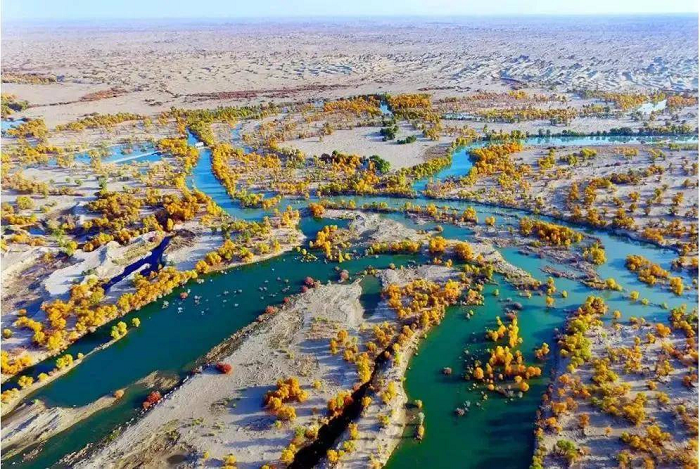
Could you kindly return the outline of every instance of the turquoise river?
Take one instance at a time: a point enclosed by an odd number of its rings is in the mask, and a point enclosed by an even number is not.
[[[82,406],[119,389],[127,389],[124,397],[108,408],[98,412],[41,445],[2,462],[13,468],[70,467],[62,458],[104,438],[140,415],[139,407],[149,389],[137,382],[156,371],[158,375],[183,380],[209,350],[255,319],[268,304],[279,304],[284,296],[298,292],[306,275],[324,281],[338,278],[336,265],[320,261],[299,263],[297,254],[290,252],[265,261],[205,276],[203,283],[191,282],[159,301],[119,319],[140,318],[142,324],[113,345],[96,351],[65,375],[29,396],[57,406]],[[493,284],[486,286],[484,307],[451,307],[444,321],[424,340],[412,361],[404,383],[410,400],[423,400],[426,432],[423,442],[414,441],[410,421],[404,438],[387,465],[390,469],[434,467],[490,468],[528,468],[534,443],[534,422],[541,395],[548,382],[550,364],[524,397],[510,400],[499,396],[482,401],[481,393],[462,377],[465,357],[486,354],[485,328],[493,327],[498,316],[503,314],[503,299],[510,298],[523,304],[519,319],[525,359],[533,361],[532,350],[544,342],[552,343],[556,328],[563,326],[567,311],[582,303],[589,294],[602,294],[565,277],[556,280],[557,291],[566,290],[569,298],[558,298],[554,308],[545,308],[544,297],[523,298],[503,279],[496,275]],[[664,318],[669,312],[660,305],[696,304],[697,289],[680,298],[659,287],[652,288],[638,281],[623,265],[627,254],[640,254],[668,269],[676,253],[601,231],[579,228],[599,238],[606,248],[608,261],[597,269],[602,278],[614,277],[626,290],[622,292],[603,292],[611,310],[620,310],[624,317]],[[188,184],[207,193],[232,216],[252,220],[259,219],[266,214],[260,210],[245,210],[232,201],[210,170],[210,151],[204,147]],[[465,202],[377,197],[343,197],[360,205],[379,201],[398,208],[408,201],[423,205],[434,203],[462,210],[468,206],[476,207],[480,219],[494,215],[499,226],[516,225],[525,212]],[[354,278],[370,266],[378,268],[426,262],[417,256],[363,256],[342,264]],[[513,248],[500,250],[505,259],[543,281],[548,277],[541,270],[545,265],[566,270],[552,261],[522,254]],[[578,137],[572,138],[528,139],[529,145],[590,145],[639,141],[631,138]],[[66,353],[88,353],[109,340],[110,323],[72,345]],[[471,166],[467,147],[455,150],[452,166],[437,174],[436,179],[465,174]],[[380,283],[374,278],[364,277],[362,303],[370,311],[379,300]],[[309,237],[327,223],[339,224],[338,220],[302,218],[301,229]],[[443,237],[468,240],[474,236],[470,229],[444,225]],[[639,291],[641,297],[651,300],[648,307],[625,299],[631,289]],[[456,417],[453,410],[470,400],[472,409],[463,417]],[[381,215],[415,227],[415,223],[400,213]],[[53,366],[53,361],[36,365],[30,372],[35,375]],[[308,202],[288,199],[282,203],[303,208]],[[456,372],[447,377],[439,371],[448,366]],[[189,299],[179,300],[179,292],[190,290]],[[35,451],[34,458],[22,460],[28,451]],[[425,180],[415,184],[418,190],[425,188]],[[476,312],[469,320],[466,313],[470,308]],[[193,301],[196,295],[203,298],[197,306]],[[688,285],[694,280],[688,276],[684,281]],[[430,223],[419,228],[432,228]]]

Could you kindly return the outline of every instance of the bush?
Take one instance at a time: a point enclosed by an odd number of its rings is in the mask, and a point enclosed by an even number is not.
[[[159,391],[152,391],[147,397],[145,401],[142,404],[143,410],[147,410],[159,402],[162,398],[162,397]]]
[[[557,440],[555,447],[555,453],[565,458],[569,464],[573,464],[580,456],[579,451],[574,442],[567,440]]]

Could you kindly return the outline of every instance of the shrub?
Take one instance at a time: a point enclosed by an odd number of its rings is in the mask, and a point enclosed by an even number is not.
[[[145,401],[142,404],[143,410],[147,410],[162,400],[162,397],[159,391],[152,391],[147,397]]]

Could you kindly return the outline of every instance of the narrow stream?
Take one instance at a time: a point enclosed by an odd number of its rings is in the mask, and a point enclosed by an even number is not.
[[[106,292],[113,286],[133,273],[146,266],[149,266],[141,271],[141,274],[145,276],[154,271],[157,271],[162,264],[162,259],[164,252],[172,238],[168,236],[163,239],[163,241],[146,256],[127,266],[122,273],[116,276],[102,285],[105,292]]]

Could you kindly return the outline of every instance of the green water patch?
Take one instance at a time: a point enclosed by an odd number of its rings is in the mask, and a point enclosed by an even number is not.
[[[364,316],[369,317],[373,315],[382,298],[382,287],[381,280],[377,277],[373,275],[366,275],[361,281],[362,293],[360,297],[360,302],[364,310]]]
[[[518,291],[497,276],[497,283],[484,288],[485,302],[483,306],[453,307],[449,309],[444,320],[422,343],[407,372],[405,386],[410,402],[420,399],[423,403],[425,435],[421,442],[414,439],[416,422],[409,422],[402,441],[387,465],[390,469],[423,467],[528,468],[533,447],[532,435],[537,407],[548,382],[548,365],[543,371],[542,377],[528,381],[531,389],[520,398],[507,399],[499,395],[488,393],[488,400],[483,399],[483,386],[473,387],[473,381],[464,380],[465,365],[477,357],[483,360],[488,358],[487,349],[495,345],[484,337],[486,328],[496,328],[496,317],[500,316],[506,322],[504,311],[508,297],[522,305],[519,316],[520,335],[525,343],[520,348],[528,364],[536,363],[532,351],[543,342],[552,342],[555,329],[563,324],[566,316],[564,307],[547,309],[539,296],[529,299],[518,297]],[[456,408],[468,408],[464,416],[456,416]],[[443,374],[443,368],[452,368],[452,375]],[[466,313],[470,310],[475,313],[469,320]],[[492,296],[497,288],[500,296]]]
[[[566,278],[556,278],[555,307],[546,308],[544,294],[525,298],[501,279],[485,288],[485,305],[480,307],[452,307],[445,318],[420,346],[418,355],[412,358],[404,386],[411,402],[417,399],[423,400],[426,433],[422,443],[415,440],[415,422],[410,422],[399,446],[389,461],[388,468],[449,467],[456,465],[466,468],[529,468],[534,442],[534,423],[541,396],[548,383],[553,359],[551,354],[544,366],[542,377],[529,381],[530,389],[522,398],[508,399],[493,393],[488,394],[488,400],[482,401],[482,388],[474,388],[472,383],[463,379],[465,364],[475,357],[488,359],[488,350],[496,345],[485,339],[485,329],[495,328],[495,317],[503,314],[503,299],[509,299],[523,306],[517,316],[523,343],[519,348],[529,364],[535,362],[533,350],[545,342],[553,346],[556,331],[564,326],[567,314],[581,304],[590,295],[602,296],[606,301],[610,312],[603,320],[611,322],[613,310],[621,310],[623,320],[633,316],[642,317],[649,321],[665,321],[669,313],[661,304],[668,303],[671,308],[683,303],[696,304],[698,291],[692,291],[680,298],[658,287],[649,287],[627,272],[623,259],[630,253],[640,254],[662,264],[669,262],[675,256],[672,252],[604,234],[608,248],[608,262],[599,268],[600,275],[616,277],[629,290],[625,292],[592,290],[579,282]],[[516,248],[500,250],[505,259],[543,282],[550,276],[541,270],[548,265],[563,270],[567,268],[544,258],[523,254]],[[632,288],[651,301],[649,306],[628,300],[628,292]],[[466,416],[456,417],[455,408],[465,406],[466,401],[471,404]],[[444,367],[452,368],[453,374],[447,377],[441,373]],[[467,321],[465,311],[472,309],[476,314]],[[569,297],[563,298],[561,294],[565,289]],[[499,296],[492,296],[495,289],[499,289]]]
[[[41,399],[52,405],[67,406],[85,405],[118,389],[126,388],[155,371],[184,378],[192,369],[199,358],[238,330],[252,322],[270,304],[280,304],[285,296],[298,293],[306,276],[325,282],[339,280],[338,264],[320,261],[310,262],[299,262],[297,253],[286,253],[270,260],[238,267],[228,271],[204,276],[204,283],[191,282],[161,300],[119,319],[130,324],[131,317],[140,317],[141,327],[130,329],[127,335],[116,343],[91,355],[64,376],[40,389],[29,397]],[[133,401],[118,403],[108,409],[97,413],[47,442],[33,461],[21,462],[22,454],[10,459],[7,463],[17,463],[17,467],[46,468],[56,463],[61,456],[82,449],[86,445],[106,437],[116,425],[126,422],[137,414],[135,410],[146,397],[147,391],[135,392]],[[386,256],[360,257],[340,264],[353,277],[370,267],[387,268],[391,263],[400,266],[413,261],[413,256]],[[65,352],[74,354],[100,342],[99,336],[109,335],[110,323],[91,335],[77,342]],[[180,300],[179,293],[189,291],[188,299]]]
[[[116,403],[105,409],[101,410],[54,437],[38,445],[33,445],[19,455],[2,461],[10,467],[41,469],[49,467],[56,468],[68,468],[73,466],[69,463],[60,461],[68,454],[80,450],[88,444],[103,438],[115,438],[120,433],[120,426],[129,420],[138,416],[140,407],[148,390],[144,385],[135,385],[128,388],[123,396]],[[22,457],[31,452],[37,452],[38,456],[30,460],[23,461]]]
[[[325,226],[334,225],[341,229],[347,228],[350,224],[350,220],[346,219],[316,218],[312,217],[303,217],[299,224],[299,228],[302,232],[309,240],[313,240],[317,232],[323,229]]]

